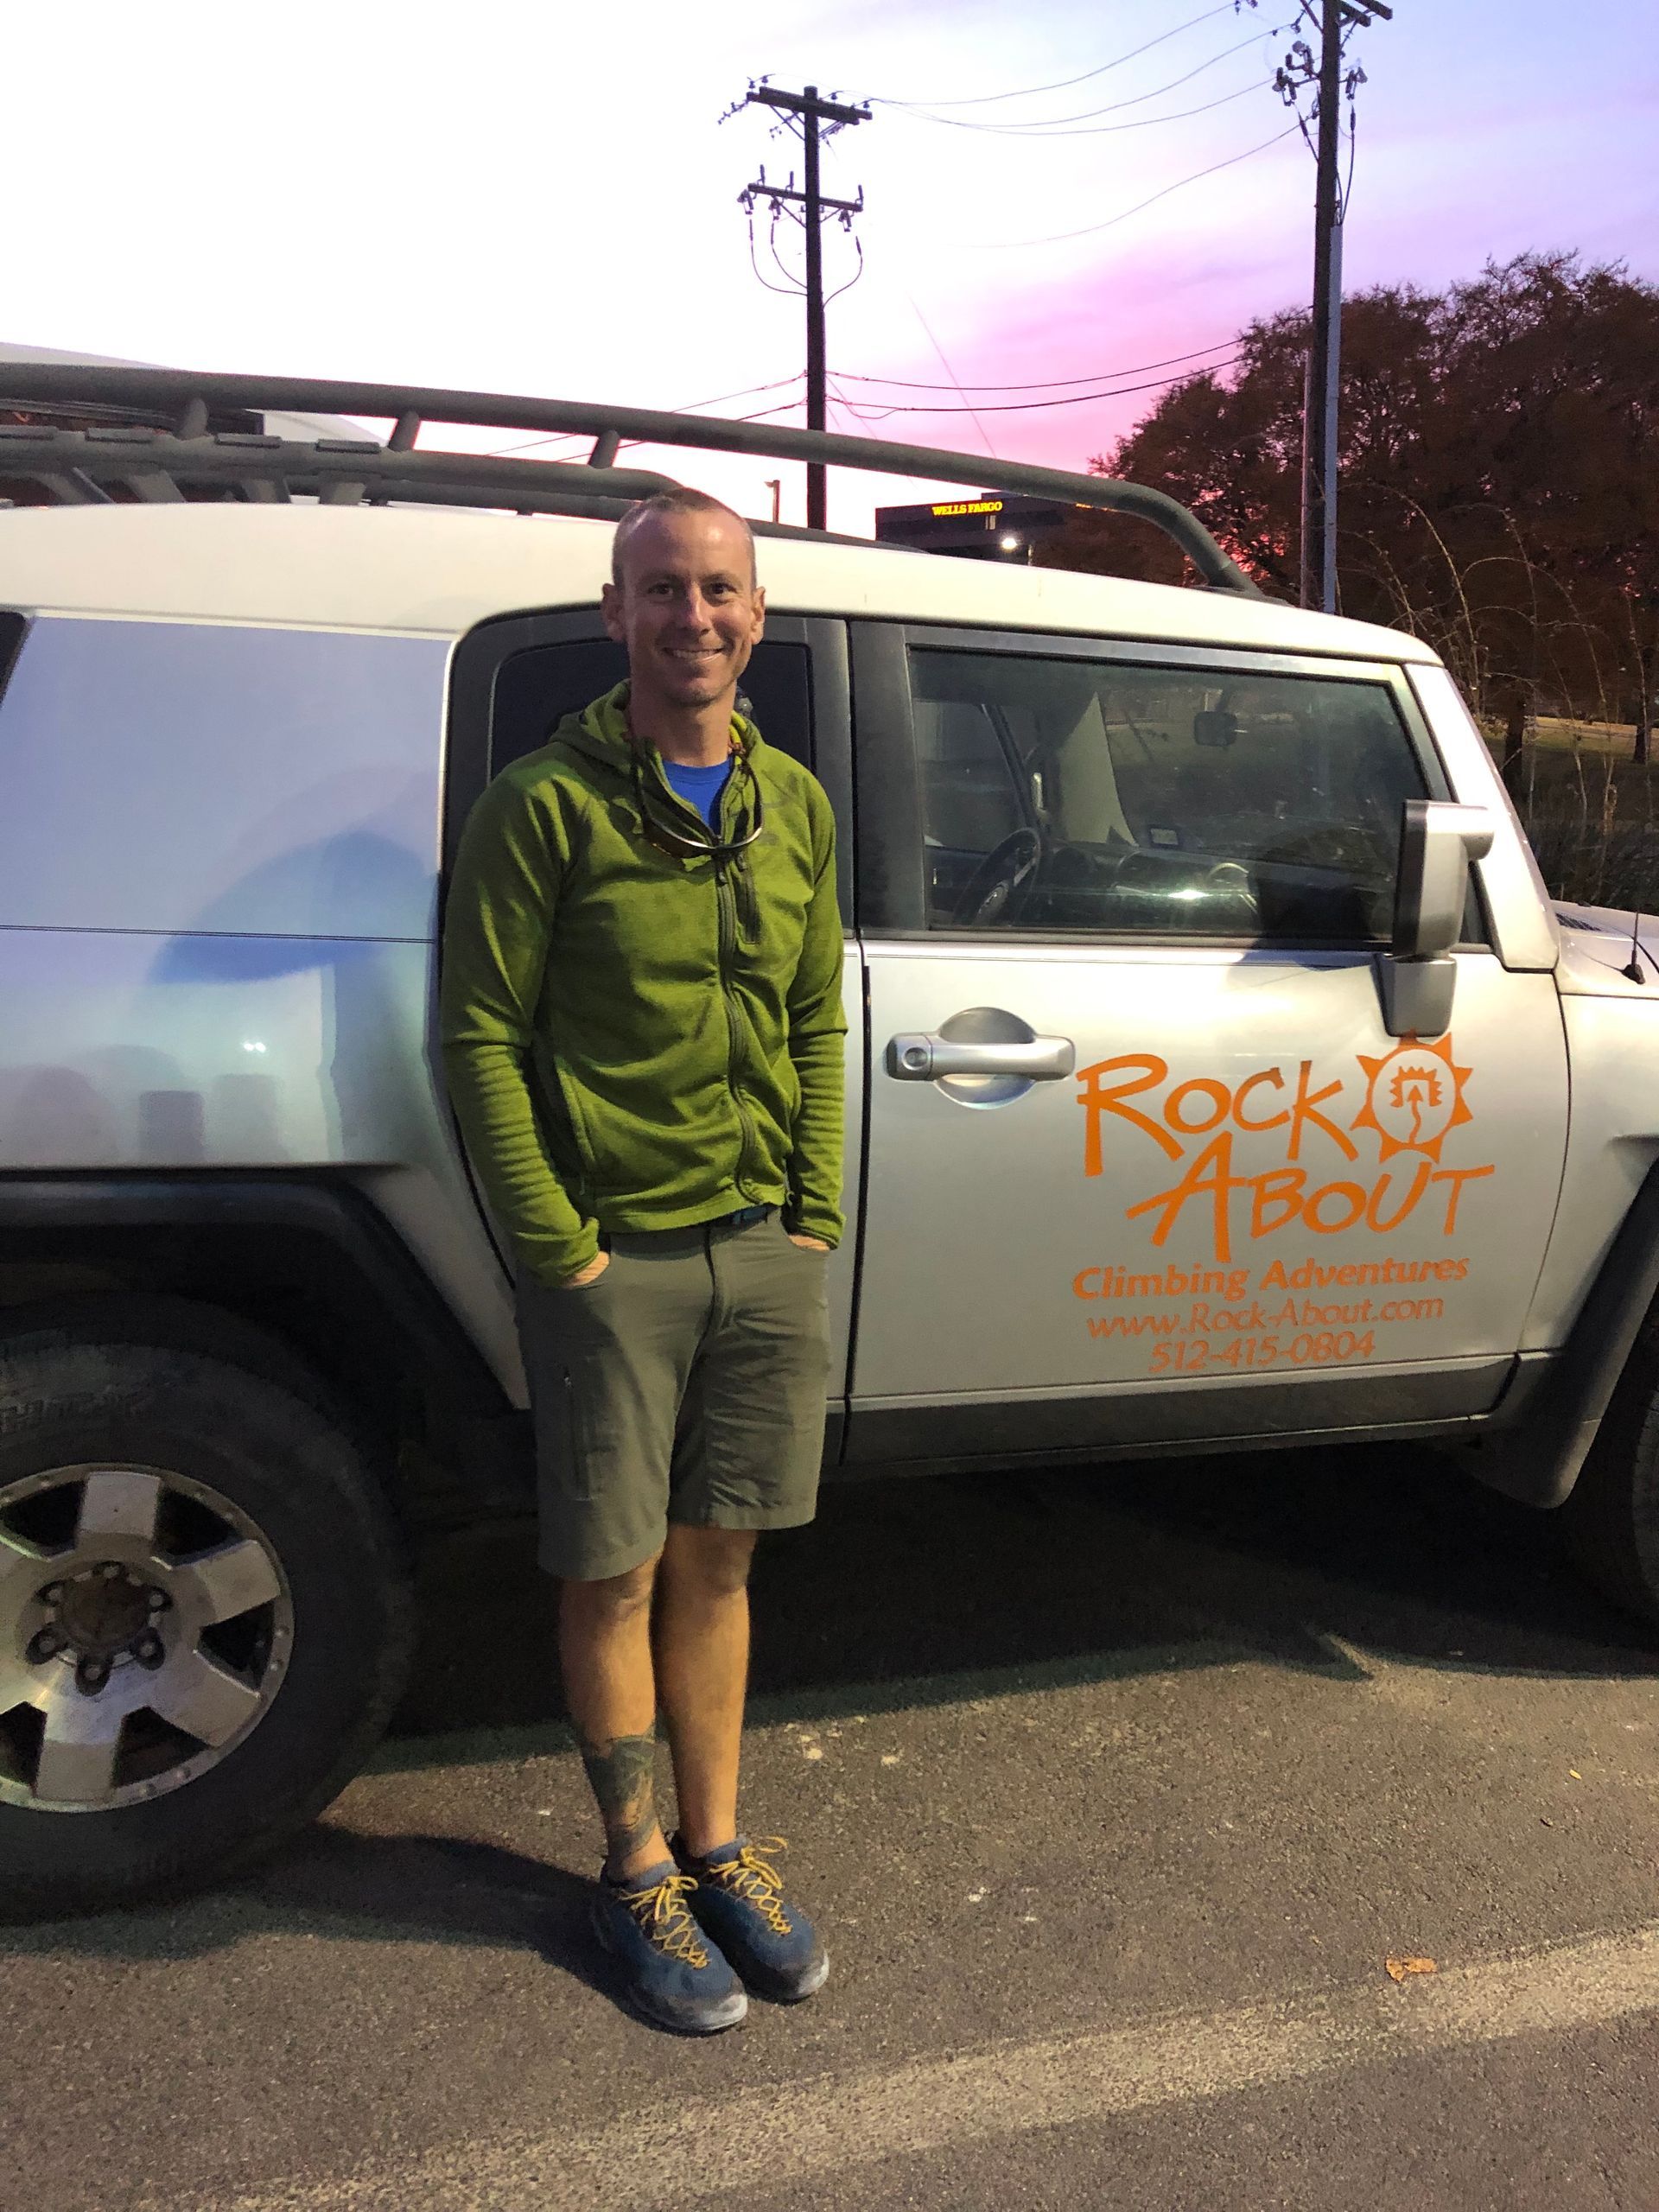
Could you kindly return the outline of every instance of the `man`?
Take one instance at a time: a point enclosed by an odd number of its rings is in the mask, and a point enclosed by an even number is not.
[[[617,529],[603,620],[628,654],[629,678],[497,778],[470,817],[449,893],[442,997],[446,1071],[466,1146],[517,1257],[519,1326],[537,1432],[543,1566],[561,1579],[560,1647],[565,1688],[608,1847],[593,1905],[597,1935],[620,1963],[631,2002],[661,2024],[705,2033],[741,2020],[748,1987],[785,2000],[810,1995],[829,1969],[809,1920],[782,1896],[774,1847],[755,1849],[737,1829],[738,1764],[748,1652],[747,1573],[758,1530],[805,1523],[814,1514],[828,1370],[823,1255],[839,1241],[844,1020],[832,816],[820,785],[735,711],[738,684],[765,621],[748,524],[708,494],[676,489],[632,507]],[[665,1839],[652,1795],[658,1711],[669,1735],[680,1827]]]

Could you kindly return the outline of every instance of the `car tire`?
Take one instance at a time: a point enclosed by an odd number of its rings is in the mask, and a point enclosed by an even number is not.
[[[281,1344],[233,1317],[178,1301],[118,1300],[67,1316],[31,1314],[0,1338],[0,1917],[35,1919],[122,1906],[192,1889],[242,1866],[315,1817],[358,1770],[394,1711],[407,1675],[414,1618],[408,1556],[370,1449],[352,1435],[321,1382]]]
[[[1624,1610],[1659,1630],[1659,1317],[1650,1316],[1643,1325],[1576,1484],[1560,1511],[1569,1550],[1580,1570],[1602,1593]]]

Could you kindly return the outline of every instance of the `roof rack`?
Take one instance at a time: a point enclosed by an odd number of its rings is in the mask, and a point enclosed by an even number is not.
[[[33,483],[51,504],[226,497],[270,503],[300,494],[337,505],[410,501],[608,517],[675,480],[653,472],[616,467],[620,441],[706,449],[979,486],[987,476],[984,460],[961,453],[867,438],[645,409],[379,384],[56,362],[0,363],[0,416],[86,410],[91,426],[73,429],[28,420],[0,424],[0,482]],[[995,462],[995,488],[1136,517],[1164,531],[1211,588],[1257,598],[1263,594],[1185,506],[1155,488],[1018,462]],[[416,439],[428,423],[592,438],[585,464],[416,449]],[[307,441],[210,429],[210,416],[226,409],[366,416],[395,423],[387,442],[325,437]],[[128,422],[110,423],[110,410],[124,411]]]

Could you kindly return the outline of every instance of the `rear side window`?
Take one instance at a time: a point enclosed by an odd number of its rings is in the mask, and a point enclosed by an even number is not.
[[[492,704],[489,772],[495,775],[512,761],[547,743],[558,722],[612,690],[628,672],[623,647],[602,638],[564,640],[512,653],[497,671]],[[766,741],[807,766],[811,766],[810,653],[805,645],[764,640],[755,648],[740,685],[741,701]]]
[[[912,652],[912,690],[924,815],[931,926],[1356,944],[1383,940],[1390,930],[1402,801],[1427,795],[1417,754],[1388,688],[1380,683],[920,649]]]
[[[445,643],[441,639],[206,624],[41,616],[32,622],[0,707],[0,925],[303,938],[426,938],[434,925]]]

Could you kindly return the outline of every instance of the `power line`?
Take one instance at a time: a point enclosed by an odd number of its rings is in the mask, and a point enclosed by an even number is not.
[[[1212,8],[1124,54],[1073,78],[1050,84],[1014,91],[966,99],[924,100],[908,102],[872,98],[868,104],[894,106],[898,108],[972,106],[1039,95],[1067,88],[1104,74],[1235,5],[1235,0],[1221,0],[1221,4]]]
[[[1299,126],[1294,124],[1286,130],[1253,147],[1176,181],[1141,202],[1102,222],[1067,232],[1034,238],[995,241],[972,240],[957,242],[975,250],[1015,250],[1065,242],[1096,234],[1127,219],[1186,186],[1255,156],[1297,132]]]
[[[826,307],[854,288],[863,276],[865,266],[861,242],[855,234],[852,239],[856,264],[854,274],[846,282],[827,295],[824,303]]]
[[[935,332],[907,285],[900,282],[899,289],[950,382],[948,387],[936,387],[954,390],[965,403],[967,395],[950,361]],[[979,416],[970,410],[971,418],[988,455],[994,460],[998,458],[995,447]],[[832,142],[830,148],[832,161],[838,161],[837,151]],[[851,406],[842,395],[841,402],[844,409]]]
[[[797,372],[791,377],[686,404],[671,411],[690,413],[729,401],[780,390],[802,382],[804,372]],[[491,457],[504,457],[555,443],[588,443],[588,440],[572,440],[569,434],[552,434],[547,436],[529,440],[504,448],[488,449]],[[622,441],[625,445],[637,442]]]
[[[804,296],[804,288],[791,278],[787,270],[784,270],[777,254],[775,242],[776,211],[768,242],[773,260],[786,280],[785,285],[774,284],[762,273],[757,258],[753,206],[747,208],[749,256],[753,274],[763,288],[779,296]]]
[[[798,397],[793,397],[762,410],[753,410],[728,419],[736,422],[752,422],[766,420],[774,416],[790,413],[801,406],[802,403]],[[646,448],[652,442],[648,439],[620,440],[618,452]],[[692,410],[676,410],[683,412]]]
[[[1159,126],[1202,115],[1261,90],[1261,79],[1257,79],[1228,94],[1194,108],[1165,115],[1109,124],[1092,124],[1076,129],[1042,129],[1034,124],[1028,126],[981,124],[962,124],[957,126],[990,135],[1008,135],[1024,138],[1027,143],[1042,143],[1079,136],[1114,135],[1125,131]],[[953,118],[918,117],[910,119],[945,124]]]
[[[1276,26],[1269,31],[1259,28],[1243,40],[1211,57],[1181,76],[1145,93],[1076,114],[1053,118],[1039,118],[1015,124],[988,124],[962,122],[941,116],[917,115],[914,119],[934,121],[950,127],[982,131],[1041,134],[1051,127],[1091,122],[1103,116],[1120,112],[1128,108],[1142,105],[1185,84],[1221,61],[1259,43],[1262,38],[1279,35],[1286,26]]]
[[[1211,374],[1228,367],[1242,355],[1242,347],[1233,354],[1181,377],[1156,378],[1142,383],[1040,400],[1006,403],[981,403],[980,407],[899,404],[861,409],[841,395],[844,405],[867,420],[884,420],[893,415],[995,414],[1027,411],[1095,403],[1160,388],[1200,375]]]
[[[893,389],[930,391],[955,390],[960,393],[1051,391],[1081,383],[1093,384],[1195,360],[1209,354],[1236,349],[1238,342],[1235,335],[1188,353],[1145,364],[1126,365],[1118,369],[1102,369],[1060,378],[1034,382],[963,385],[954,381],[947,385],[911,381],[892,378],[837,372],[842,382],[879,385]]]
[[[972,420],[982,442],[993,459],[998,458],[994,442],[986,430],[979,415],[967,400],[967,396],[956,378],[956,373],[932,328],[915,299],[907,293],[912,308],[938,357]]]
[[[715,396],[689,404],[671,411],[686,413],[696,412],[703,408],[721,404],[726,402],[785,389],[798,384],[803,380],[803,372],[798,372],[788,377],[741,391]]]

